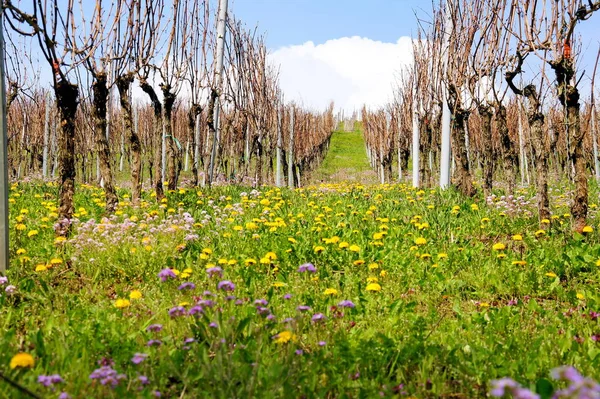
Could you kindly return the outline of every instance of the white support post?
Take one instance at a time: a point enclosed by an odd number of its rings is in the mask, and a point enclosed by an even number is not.
[[[9,263],[9,224],[8,201],[9,186],[8,175],[7,133],[6,112],[6,105],[5,74],[4,65],[5,47],[3,33],[3,16],[0,10],[0,273],[4,273],[8,269]]]
[[[446,1],[444,32],[444,39],[445,41],[443,53],[443,78],[441,78],[443,103],[442,104],[442,127],[440,165],[440,188],[444,189],[448,187],[450,183],[451,151],[451,112],[449,108],[447,96],[448,92],[444,80],[447,75],[450,37],[453,29],[450,13],[450,0]]]

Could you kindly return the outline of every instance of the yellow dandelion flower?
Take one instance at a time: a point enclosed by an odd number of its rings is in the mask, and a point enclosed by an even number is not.
[[[37,264],[35,270],[36,272],[40,272],[48,270],[48,267],[44,264]]]
[[[477,305],[480,307],[486,307],[484,308],[490,307],[490,304],[486,302],[481,302]]]
[[[286,284],[282,282],[276,282],[271,285],[276,288],[280,288],[286,286]]]
[[[581,300],[585,299],[585,298],[584,294],[580,293],[577,293],[576,296],[579,300]]]
[[[132,299],[138,299],[142,298],[142,294],[141,291],[137,290],[132,290],[129,295],[129,298]]]
[[[289,342],[290,341],[294,341],[296,340],[296,336],[290,331],[282,331],[275,336],[275,340],[274,342],[278,344],[284,344]]]
[[[364,265],[365,261],[361,259],[359,259],[355,261],[354,260],[353,265],[358,266]]]
[[[11,369],[20,368],[33,368],[35,363],[33,356],[27,353],[20,352],[13,356],[10,362],[10,367]]]
[[[324,291],[324,295],[331,296],[338,295],[338,291],[336,289],[332,288],[328,288]]]
[[[16,227],[15,225],[16,230],[21,231],[25,230],[27,228],[25,224],[19,223],[17,225],[16,223]]]
[[[550,224],[550,220],[545,218],[541,220],[541,224]]]
[[[293,244],[297,243],[297,240],[291,237],[290,238],[289,236],[288,241]]]
[[[125,308],[130,306],[130,301],[126,299],[117,299],[114,304],[114,307],[121,309],[121,308]]]
[[[558,276],[554,273],[552,272],[548,272],[544,274],[546,275],[546,276],[554,278]]]
[[[28,237],[30,238],[39,234],[38,230],[30,230],[27,234]]]
[[[24,255],[26,252],[26,250],[22,248],[18,248],[20,249],[17,249],[16,254],[19,255]]]
[[[535,236],[538,237],[544,236],[546,233],[545,231],[540,229],[535,232]]]
[[[416,239],[415,239],[414,243],[419,246],[424,245],[428,242],[427,241],[425,238],[421,237],[420,237]]]
[[[255,259],[249,258],[245,260],[245,265],[247,266],[254,265],[258,262]]]
[[[497,251],[501,251],[505,249],[506,248],[505,244],[501,243],[497,243],[493,245],[492,249]]]
[[[507,255],[503,253],[499,253],[498,255],[497,253],[497,258],[499,259],[503,259],[507,257]]]
[[[523,239],[522,235],[520,234],[516,234],[512,236],[512,240],[515,241],[522,241]]]
[[[50,264],[53,265],[59,265],[63,263],[62,259],[58,258],[53,258],[50,260]]]
[[[342,242],[339,244],[339,248],[342,249],[348,248],[351,245],[347,242]]]
[[[371,292],[377,292],[381,291],[381,286],[377,283],[373,282],[375,283],[371,283],[366,286],[366,291]]]
[[[387,274],[388,274],[386,270],[381,270],[380,275],[382,278],[387,276]]]
[[[515,265],[523,266],[527,265],[527,262],[523,260],[515,260],[517,261],[513,261],[512,264]]]
[[[277,255],[273,252],[267,252],[267,254],[265,254],[265,258],[266,258],[270,260],[277,260]]]
[[[210,255],[213,253],[212,249],[208,248],[204,248],[202,251],[203,254]]]
[[[449,256],[445,253],[440,253],[437,255],[437,259],[439,260],[443,259],[447,259],[448,257]]]
[[[381,240],[383,238],[384,234],[379,232],[380,233],[374,233],[373,235],[373,239],[376,240]]]
[[[374,262],[368,265],[368,269],[371,270],[375,270],[379,268],[379,264],[378,264]]]
[[[351,245],[348,249],[350,250],[348,251],[354,252],[358,252],[360,251],[360,247],[357,245]]]
[[[583,233],[589,233],[593,232],[594,228],[588,225],[586,225],[582,230]]]
[[[322,246],[315,246],[314,248],[314,252],[318,254],[324,251],[326,249]]]

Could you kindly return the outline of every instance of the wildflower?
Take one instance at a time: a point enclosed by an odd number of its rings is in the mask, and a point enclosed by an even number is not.
[[[146,346],[152,347],[153,346],[158,346],[162,345],[162,341],[156,339],[152,339],[147,342]]]
[[[577,293],[576,296],[579,300],[581,300],[585,299],[585,296],[581,293]]]
[[[54,258],[50,260],[50,264],[54,266],[55,265],[59,265],[63,263],[62,259],[58,258]]]
[[[316,270],[315,266],[311,263],[304,263],[306,264],[302,264],[298,269],[298,272],[302,272],[300,273],[306,272],[315,273],[316,271]]]
[[[297,349],[295,352],[295,354],[300,356],[301,355],[303,354],[303,350],[301,349]]]
[[[186,282],[182,284],[178,287],[178,290],[192,290],[196,288],[195,284],[191,282]]]
[[[381,287],[378,283],[372,282],[374,283],[371,283],[366,286],[366,290],[370,292],[377,292],[381,291]]]
[[[512,240],[515,241],[522,241],[523,239],[522,235],[520,234],[516,234],[512,236]]]
[[[71,397],[68,393],[63,391],[59,394],[58,399],[71,399]]]
[[[353,265],[358,266],[360,266],[364,264],[365,262],[364,260],[360,259],[355,261],[354,260]]]
[[[311,307],[306,305],[299,305],[296,309],[301,312],[305,312],[311,310]]]
[[[286,286],[286,284],[282,282],[276,282],[271,285],[276,288],[280,288]]]
[[[146,329],[146,331],[153,332],[159,332],[162,330],[163,326],[160,324],[150,324]]]
[[[311,319],[313,322],[317,322],[321,321],[326,320],[326,316],[324,314],[320,313],[317,313],[313,315]]]
[[[318,254],[324,251],[326,249],[322,246],[315,246],[314,248],[314,252]]]
[[[88,378],[99,380],[102,385],[109,385],[114,388],[118,385],[120,381],[126,379],[126,375],[122,374],[118,374],[111,366],[103,366],[93,371]]]
[[[16,290],[16,286],[12,285],[8,285],[5,289],[5,292],[9,295],[13,294]]]
[[[427,242],[426,238],[420,237],[415,240],[415,245],[421,246],[426,244]]]
[[[350,245],[350,244],[346,242],[342,242],[339,244],[339,248],[342,249],[348,248]]]
[[[235,289],[235,285],[230,281],[228,280],[224,280],[220,282],[219,282],[217,286],[218,289],[226,291],[232,291]]]
[[[48,270],[48,267],[44,264],[40,264],[36,265],[35,271],[38,272],[44,271]]]
[[[20,256],[20,255],[24,255],[26,252],[26,250],[22,248],[18,248],[20,249],[17,249],[16,254]]]
[[[348,251],[354,252],[358,252],[360,251],[360,247],[357,245],[351,245],[348,249],[350,250]]]
[[[137,365],[143,362],[148,356],[147,354],[143,353],[135,353],[135,354],[131,360],[131,362]]]
[[[63,383],[65,381],[57,374],[53,374],[55,375],[39,375],[37,381],[42,385],[46,387],[49,387],[55,384]]]
[[[21,352],[13,356],[10,362],[10,367],[11,369],[20,368],[33,368],[35,363],[34,359],[30,354]]]
[[[340,302],[339,301],[338,306],[341,307],[354,308],[355,306],[355,305],[352,301],[348,300],[344,300]]]
[[[130,299],[138,299],[142,298],[142,294],[141,291],[137,290],[132,290],[129,295]]]
[[[146,385],[150,383],[149,378],[143,375],[139,375],[141,376],[138,376],[138,380],[142,385]]]
[[[493,245],[492,249],[497,251],[501,251],[505,249],[507,247],[502,243],[497,243]]]
[[[582,230],[583,233],[589,233],[593,232],[593,227],[592,227],[588,225],[586,225]]]
[[[256,260],[251,258],[245,260],[245,265],[247,266],[256,264]]]
[[[279,344],[283,344],[288,342],[291,340],[295,340],[296,336],[290,331],[282,331],[273,337],[275,341],[275,343]]]
[[[292,295],[288,293],[289,294],[286,294],[282,297],[287,300],[291,299]]]
[[[114,304],[114,308],[115,307],[120,309],[125,308],[130,306],[130,301],[126,299],[117,299]]]
[[[554,273],[552,272],[548,272],[544,274],[546,275],[546,276],[554,278],[558,276]]]
[[[0,276],[0,285],[3,285],[8,283],[8,278],[4,276]]]
[[[164,282],[168,280],[169,279],[175,279],[177,276],[173,270],[169,268],[166,268],[159,272],[158,277],[160,277],[161,281]]]
[[[203,307],[199,305],[195,305],[197,306],[193,306],[188,312],[188,315],[191,315],[202,314],[204,311]]]
[[[544,236],[546,233],[545,231],[540,229],[535,232],[535,236],[538,237]]]
[[[336,289],[332,288],[328,288],[324,291],[324,295],[332,296],[333,295],[338,295],[338,291]]]
[[[176,317],[180,316],[184,316],[186,313],[186,309],[182,306],[175,306],[168,311],[169,316],[173,318]]]

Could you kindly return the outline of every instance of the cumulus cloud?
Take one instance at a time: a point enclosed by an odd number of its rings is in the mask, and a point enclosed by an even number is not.
[[[280,48],[270,54],[271,60],[275,65],[279,65],[280,81],[286,100],[294,100],[308,107],[321,109],[327,106],[331,101],[335,101],[335,106],[349,112],[360,109],[364,103],[369,107],[379,107],[392,99],[394,86],[401,69],[412,62],[412,50],[411,37],[402,37],[395,43],[387,43],[355,36],[336,39],[317,45],[310,41],[300,45],[294,45]]]

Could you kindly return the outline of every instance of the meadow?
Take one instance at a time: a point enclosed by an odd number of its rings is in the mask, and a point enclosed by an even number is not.
[[[544,392],[561,387],[548,378],[551,369],[566,364],[593,378],[600,377],[599,281],[600,249],[597,231],[591,226],[583,235],[572,233],[565,188],[553,188],[553,215],[545,230],[539,230],[533,189],[521,189],[517,196],[467,200],[453,190],[420,190],[404,185],[325,184],[292,190],[264,187],[259,190],[233,186],[171,191],[160,204],[146,190],[140,207],[131,207],[128,190],[119,188],[120,205],[115,215],[104,217],[103,190],[87,185],[77,186],[76,213],[69,240],[54,237],[57,187],[54,183],[13,183],[10,194],[11,247],[13,262],[2,283],[0,302],[0,372],[38,397],[222,397],[337,397],[487,397],[491,380],[509,376],[528,388]],[[5,382],[0,382],[0,398],[30,397]],[[596,220],[597,205],[592,203],[590,221]],[[594,185],[590,198],[599,198]]]

